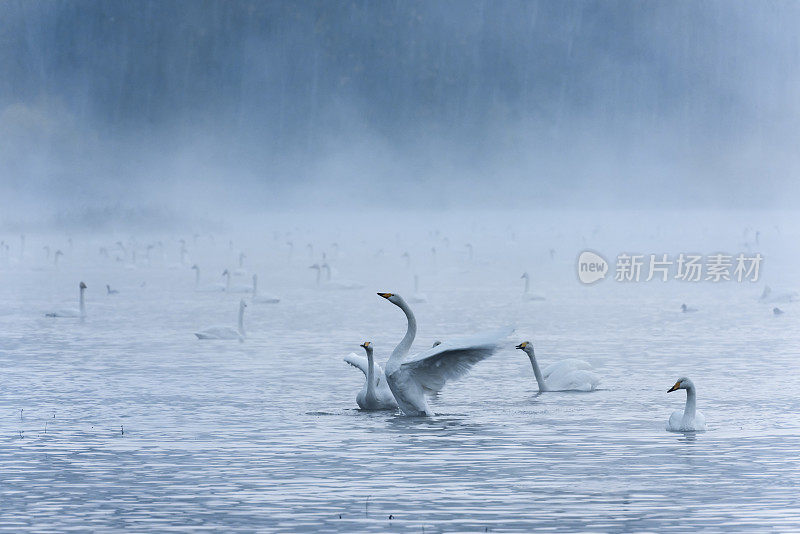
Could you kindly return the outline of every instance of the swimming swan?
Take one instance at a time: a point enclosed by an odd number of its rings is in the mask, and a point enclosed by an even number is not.
[[[368,340],[359,346],[365,349],[367,355],[366,359],[351,353],[344,358],[345,362],[361,370],[364,374],[366,379],[363,387],[356,397],[357,404],[363,410],[392,410],[397,408],[397,403],[388,385],[383,369],[373,360],[373,346]]]
[[[199,265],[195,264],[190,268],[196,272],[195,279],[195,291],[200,292],[220,292],[225,291],[225,285],[218,283],[213,284],[209,286],[204,287],[200,287],[200,271],[198,266]]]
[[[528,273],[524,272],[521,277],[525,282],[524,291],[522,295],[522,300],[527,301],[542,301],[546,300],[545,297],[529,293],[530,285],[530,277]]]
[[[775,294],[770,286],[765,286],[761,296],[759,298],[759,302],[770,303],[784,303],[793,302],[798,300],[798,296],[797,292],[791,291],[780,291]]]
[[[690,313],[698,311],[696,308],[690,307],[688,307],[685,303],[681,305],[681,309],[683,313]]]
[[[229,293],[249,293],[253,291],[253,287],[244,285],[239,285],[231,286],[231,274],[229,270],[225,269],[222,275],[226,277],[225,291]]]
[[[671,388],[667,390],[668,393],[679,389],[683,389],[687,390],[687,394],[685,407],[683,411],[677,410],[672,413],[666,426],[666,430],[676,432],[699,431],[706,431],[705,417],[701,412],[696,410],[696,390],[695,386],[691,380],[685,377],[679,379]]]
[[[491,356],[498,348],[499,342],[514,330],[509,329],[448,341],[409,357],[408,354],[416,334],[416,320],[413,313],[401,296],[390,293],[377,293],[382,297],[399,307],[406,316],[408,325],[406,334],[393,351],[386,365],[385,374],[391,390],[399,406],[406,416],[429,416],[433,414],[427,403],[426,395],[435,393],[442,390],[447,380],[456,379],[466,374],[474,364]]]
[[[274,295],[258,295],[258,279],[257,274],[253,274],[252,278],[253,282],[252,291],[253,295],[252,299],[251,299],[253,303],[280,303],[280,298]]]
[[[46,313],[45,316],[50,317],[79,318],[84,319],[86,316],[86,312],[84,294],[87,287],[85,283],[81,281],[79,285],[79,309],[61,309]]]
[[[529,341],[525,341],[515,347],[524,351],[529,357],[540,392],[551,391],[591,391],[595,390],[600,381],[599,377],[589,370],[592,366],[587,362],[576,359],[569,359],[554,363],[547,367],[543,373],[540,369],[535,356],[533,344]]]
[[[244,311],[247,306],[244,300],[240,300],[238,319],[238,328],[234,328],[229,326],[221,326],[211,327],[196,333],[197,338],[202,340],[209,339],[216,339],[220,340],[237,339],[241,342],[244,341],[245,335],[243,324]]]

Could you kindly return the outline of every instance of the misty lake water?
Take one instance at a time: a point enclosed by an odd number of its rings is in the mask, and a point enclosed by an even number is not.
[[[800,529],[800,307],[781,305],[786,314],[774,317],[771,305],[757,302],[764,284],[623,284],[608,280],[587,288],[576,281],[574,260],[581,248],[552,240],[559,250],[551,261],[545,245],[501,234],[476,236],[473,260],[460,240],[425,234],[409,242],[412,266],[405,266],[403,236],[381,240],[318,240],[313,256],[299,237],[290,258],[285,236],[268,233],[263,243],[247,247],[247,273],[258,273],[260,290],[280,294],[280,304],[250,304],[245,315],[246,341],[199,341],[192,332],[214,324],[235,325],[239,294],[196,293],[190,265],[168,267],[177,260],[175,239],[164,241],[164,255],[145,265],[141,246],[137,266],[100,257],[97,248],[128,237],[79,238],[70,252],[64,236],[48,239],[66,252],[58,268],[43,259],[45,238],[30,236],[24,261],[5,261],[0,278],[0,529],[19,532],[74,529],[157,531],[180,529],[354,531],[684,531],[696,528],[723,531],[770,526],[782,530]],[[509,324],[517,329],[502,349],[431,400],[434,418],[408,418],[395,413],[359,411],[354,401],[364,377],[341,358],[369,339],[381,364],[406,330],[402,312],[374,294],[377,290],[413,294],[412,272],[417,272],[428,302],[413,305],[421,329],[414,348],[428,347],[433,341]],[[538,393],[528,359],[513,345],[530,338],[543,365],[571,356],[588,360],[603,379],[599,390],[591,393]],[[671,411],[683,408],[685,392],[665,393],[679,376],[692,377],[709,431],[683,434],[664,431]],[[205,237],[187,248],[201,267],[202,284],[217,282],[223,267],[236,267],[238,253],[219,237],[215,246]],[[325,249],[338,277],[362,281],[364,289],[339,291],[317,287],[309,264]],[[80,280],[87,283],[87,320],[46,318],[43,313],[58,305],[76,306]],[[522,302],[522,270],[533,273],[532,290],[547,297],[543,302]],[[700,309],[691,315],[679,312],[684,301]],[[107,297],[105,283],[120,291]]]

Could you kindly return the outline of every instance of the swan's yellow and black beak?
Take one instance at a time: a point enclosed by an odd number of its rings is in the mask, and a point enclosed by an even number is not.
[[[527,341],[521,343],[514,348],[518,349],[523,350],[527,347],[528,343]]]
[[[391,293],[383,293],[379,292],[378,295],[386,299],[388,299],[394,295]]]
[[[369,341],[365,341],[360,345],[361,347],[366,349],[367,348],[370,346],[370,342]]]
[[[668,388],[667,392],[671,392],[675,391],[679,389],[681,384],[681,381],[677,381],[669,390]]]

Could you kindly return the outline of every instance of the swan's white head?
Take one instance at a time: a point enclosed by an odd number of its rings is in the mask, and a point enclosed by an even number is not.
[[[371,342],[369,341],[364,341],[360,346],[365,349],[365,351],[370,355],[373,351],[373,346]]]
[[[79,287],[82,290],[86,289],[87,287],[85,283],[81,281]]]
[[[691,389],[695,387],[693,383],[689,378],[683,377],[678,379],[674,385],[669,389],[668,388],[667,392],[671,392],[675,391],[679,389]]]
[[[191,267],[192,270],[199,270],[199,268],[197,264],[193,264]]]
[[[240,309],[243,309],[247,307],[247,305],[243,298],[242,300],[241,298],[240,303]]]
[[[533,344],[529,341],[525,341],[514,347],[517,349],[522,350],[530,355],[533,351]]]
[[[521,275],[521,279],[524,279],[529,278],[529,274],[526,272],[525,272]]]
[[[389,293],[383,293],[379,292],[378,295],[388,300],[394,304],[399,306],[404,302],[401,296],[397,294]]]
[[[225,269],[222,274],[222,276],[226,276],[230,274],[228,269]]]

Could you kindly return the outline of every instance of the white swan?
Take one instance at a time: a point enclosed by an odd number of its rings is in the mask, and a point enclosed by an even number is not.
[[[522,295],[522,300],[527,301],[542,301],[546,300],[545,297],[538,295],[529,293],[530,287],[530,277],[528,273],[524,272],[521,277],[525,282],[524,291]]]
[[[667,390],[668,393],[679,389],[683,389],[687,390],[687,395],[685,407],[683,411],[677,410],[672,413],[666,426],[666,430],[676,432],[699,431],[706,431],[705,417],[700,411],[696,410],[696,390],[695,386],[691,380],[685,377],[679,379],[671,388]]]
[[[791,291],[786,291],[774,293],[770,286],[765,286],[761,296],[760,295],[759,301],[767,303],[784,303],[793,302],[798,300],[798,296],[797,292]]]
[[[231,339],[238,339],[239,341],[243,341],[245,337],[243,322],[244,311],[247,306],[243,298],[239,303],[238,328],[234,328],[229,326],[217,326],[208,328],[195,333],[198,339],[222,339],[226,340]]]
[[[62,309],[49,312],[45,314],[48,317],[80,318],[82,319],[86,317],[86,313],[84,293],[87,287],[85,283],[81,281],[79,285],[79,309]]]
[[[251,293],[253,289],[251,286],[243,285],[239,285],[231,286],[231,272],[226,268],[222,275],[226,277],[225,291],[229,293]]]
[[[225,285],[218,283],[203,287],[200,287],[200,271],[198,266],[199,265],[195,264],[190,268],[196,272],[195,279],[195,291],[200,292],[220,292],[225,291]]]
[[[773,314],[777,316],[777,315],[781,315],[785,313],[784,311],[777,307],[774,307],[773,310]]]
[[[348,280],[331,280],[331,268],[327,263],[323,263],[320,268],[326,271],[326,279],[323,287],[327,289],[350,290],[360,289],[364,287],[362,283]]]
[[[383,369],[373,360],[373,346],[368,340],[359,346],[365,349],[367,355],[366,359],[351,353],[344,358],[345,362],[359,369],[365,374],[366,382],[356,398],[357,405],[363,410],[392,410],[397,408],[397,403],[388,385]]]
[[[525,341],[515,347],[524,351],[529,357],[540,392],[553,391],[591,391],[595,390],[600,381],[599,377],[594,373],[590,371],[591,365],[583,360],[569,359],[554,363],[541,371],[535,356],[533,344],[529,341]]]
[[[252,278],[253,282],[252,290],[253,296],[251,300],[255,303],[280,303],[280,298],[274,295],[259,295],[258,290],[258,279],[257,274],[253,274]]]
[[[426,293],[419,293],[419,278],[416,273],[414,276],[414,292],[409,300],[412,303],[425,303],[428,299]]]
[[[408,325],[406,334],[393,351],[386,365],[385,374],[391,390],[399,406],[406,416],[429,416],[433,414],[427,403],[426,395],[441,391],[447,380],[456,379],[466,374],[473,365],[490,356],[497,350],[500,340],[510,334],[513,329],[508,329],[445,342],[410,357],[407,357],[416,334],[416,320],[413,313],[401,296],[390,293],[377,293],[400,308],[406,316]]]
[[[240,252],[238,266],[238,268],[233,271],[233,276],[246,276],[247,271],[244,267],[244,260],[246,256],[244,252]]]
[[[696,309],[698,308],[688,307],[685,303],[681,305],[682,312],[685,313],[690,313],[699,311]]]

